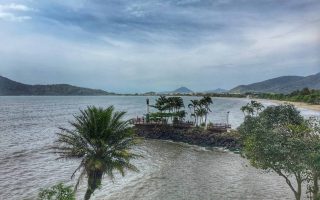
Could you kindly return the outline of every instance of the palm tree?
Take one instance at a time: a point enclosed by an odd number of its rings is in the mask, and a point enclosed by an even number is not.
[[[169,113],[174,112],[175,112],[175,106],[176,102],[175,101],[175,97],[168,97],[167,100],[166,104],[165,105],[165,106],[169,112]],[[171,119],[172,121],[172,117],[171,115]]]
[[[204,96],[201,100],[200,98],[200,103],[201,107],[203,106],[206,111],[205,114],[205,126],[207,123],[207,114],[208,116],[209,112],[212,112],[210,108],[210,105],[213,104],[212,98],[209,96]]]
[[[195,112],[196,116],[198,116],[200,119],[199,123],[200,125],[201,127],[203,122],[203,117],[205,117],[208,113],[208,112],[205,108],[201,107],[200,107],[198,108],[197,108]]]
[[[172,112],[171,119],[171,121],[173,116],[175,116],[176,118],[181,108],[184,107],[183,99],[180,97],[168,97],[167,99],[166,106],[165,106],[169,112],[170,113]]]
[[[261,110],[262,111],[264,107],[263,104],[262,104],[259,102],[255,101],[251,101],[251,105],[254,110],[255,110],[256,114],[257,116]]]
[[[254,112],[254,110],[250,104],[248,103],[247,105],[243,106],[242,106],[240,110],[243,112],[244,116],[249,116],[247,115],[253,116]]]
[[[263,111],[264,106],[260,103],[256,101],[250,101],[252,102],[248,103],[244,106],[242,106],[240,110],[244,113],[244,116],[248,115],[252,116],[256,115],[257,116],[262,109]]]
[[[167,103],[168,105],[168,99],[164,96],[161,95],[157,100],[156,98],[156,102],[155,105],[151,105],[151,107],[153,107],[157,109],[160,113],[161,122],[163,121],[163,117],[162,113],[168,109]]]
[[[196,110],[199,105],[199,100],[190,100],[191,102],[188,106],[188,107],[191,111],[192,108],[193,112],[191,113],[191,117],[192,115],[195,119],[195,125],[197,125],[197,119]]]
[[[122,120],[125,112],[115,112],[113,106],[106,108],[98,108],[93,106],[81,111],[80,115],[75,116],[75,121],[70,123],[73,129],[60,128],[61,132],[56,134],[59,136],[54,147],[56,153],[58,153],[62,159],[82,159],[80,164],[71,177],[72,179],[77,171],[81,172],[75,187],[75,191],[76,191],[80,181],[86,174],[87,178],[87,190],[84,197],[85,200],[89,200],[94,191],[101,186],[102,176],[106,175],[113,180],[115,170],[119,171],[123,177],[125,174],[125,170],[139,171],[136,167],[130,163],[131,160],[140,156],[130,152],[131,147],[136,143],[132,130],[129,126],[129,121]]]
[[[177,112],[181,111],[180,110],[180,109],[185,107],[184,104],[182,97],[175,97],[175,107]]]

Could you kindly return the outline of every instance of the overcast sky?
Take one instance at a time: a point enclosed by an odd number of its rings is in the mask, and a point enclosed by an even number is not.
[[[166,91],[185,86],[195,91],[203,91],[218,88],[229,89],[239,84],[246,84],[284,75],[310,75],[320,71],[320,0],[315,0],[0,0],[0,74],[20,82],[31,84],[41,84],[64,83],[116,92],[133,92]]]

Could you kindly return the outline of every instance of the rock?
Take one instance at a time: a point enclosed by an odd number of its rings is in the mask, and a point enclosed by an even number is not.
[[[183,142],[195,145],[203,146],[218,147],[224,147],[232,150],[236,150],[242,147],[239,138],[238,132],[232,131],[231,135],[230,133],[224,133],[214,132],[198,128],[189,128],[173,127],[169,125],[149,125],[139,124],[134,127],[135,132],[139,136],[147,138],[154,139],[170,140],[178,142]]]

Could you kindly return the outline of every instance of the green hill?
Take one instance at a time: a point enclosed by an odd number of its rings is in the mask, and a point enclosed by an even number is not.
[[[230,90],[229,93],[244,93],[248,92],[265,93],[282,93],[287,94],[297,90],[301,90],[304,88],[315,89],[319,90],[320,88],[320,73],[304,77],[302,76],[283,76],[276,78],[271,79],[247,85],[240,85]]]
[[[51,96],[79,96],[83,95],[84,96],[89,95],[87,96],[102,95],[107,95],[114,94],[102,90],[92,89],[79,87],[66,84],[41,85],[30,85],[17,82],[9,79],[5,77],[0,76],[0,95],[3,96],[7,96],[24,95],[28,96],[28,95]]]

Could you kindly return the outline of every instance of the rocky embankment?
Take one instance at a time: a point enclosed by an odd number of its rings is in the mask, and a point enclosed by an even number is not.
[[[154,139],[171,140],[177,142],[182,142],[194,145],[216,147],[222,147],[227,148],[231,150],[237,150],[241,148],[240,138],[239,134],[235,131],[225,132],[219,132],[211,130],[205,130],[201,128],[176,127],[167,125],[153,125],[139,124],[134,127],[137,135],[146,138]]]

